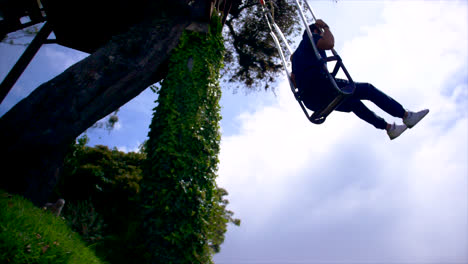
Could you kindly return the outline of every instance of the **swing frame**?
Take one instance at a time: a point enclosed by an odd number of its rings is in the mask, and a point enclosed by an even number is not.
[[[297,87],[292,74],[288,68],[288,64],[284,55],[284,53],[277,36],[276,36],[275,31],[280,37],[292,58],[293,53],[289,45],[282,32],[275,22],[270,12],[267,8],[264,0],[259,0],[260,2],[265,19],[270,29],[270,34],[273,39],[279,54],[292,91],[301,108],[309,121],[315,124],[321,124],[325,121],[329,114],[342,104],[346,99],[354,93],[355,89],[355,84],[343,63],[341,58],[335,50],[331,49],[333,55],[325,58],[322,58],[314,41],[313,40],[313,36],[302,8],[298,0],[294,0],[299,13],[314,51],[316,57],[323,68],[327,78],[336,92],[336,97],[329,103],[322,108],[309,114],[309,113],[304,104],[298,87]],[[335,77],[341,68],[344,73],[349,83],[349,84],[341,88],[336,84]],[[312,9],[307,1],[308,0],[303,0],[311,14],[314,22],[317,20]],[[329,72],[325,62],[336,61],[333,71]]]

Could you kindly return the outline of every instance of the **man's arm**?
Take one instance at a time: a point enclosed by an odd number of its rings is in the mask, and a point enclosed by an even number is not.
[[[322,50],[328,50],[333,49],[334,45],[334,37],[330,30],[328,26],[323,20],[319,19],[318,19],[315,24],[318,27],[323,30],[323,33],[321,34],[322,38],[318,40],[317,44],[317,48],[321,49]]]

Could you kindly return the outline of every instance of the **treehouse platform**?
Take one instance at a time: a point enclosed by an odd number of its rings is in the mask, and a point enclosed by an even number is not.
[[[148,13],[149,4],[161,4],[160,1],[150,0],[51,0],[0,0],[0,41],[6,38],[7,34],[38,24],[45,22],[34,38],[0,85],[0,104],[16,82],[42,45],[53,43],[91,54],[111,39],[111,37],[124,31],[144,18]],[[53,31],[56,39],[47,39]]]
[[[88,53],[92,53],[109,40],[114,35],[123,31],[143,18],[149,0],[82,0],[78,1],[56,0],[0,0],[0,39],[2,39],[9,33],[43,22],[48,22],[55,36],[55,40],[46,42],[49,43],[53,42],[60,45]]]

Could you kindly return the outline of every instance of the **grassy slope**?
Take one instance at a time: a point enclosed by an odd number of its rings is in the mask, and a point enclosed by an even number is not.
[[[79,263],[94,264],[104,263],[96,257],[93,251],[87,247],[77,234],[71,231],[63,219],[34,206],[33,204],[19,196],[13,196],[1,190],[0,191],[0,263],[60,263],[77,264]]]

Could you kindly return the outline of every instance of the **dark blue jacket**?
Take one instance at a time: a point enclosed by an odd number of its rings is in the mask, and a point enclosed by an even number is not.
[[[331,100],[334,96],[333,91],[330,87],[330,83],[328,79],[326,79],[324,70],[316,56],[308,36],[306,32],[304,32],[302,40],[294,53],[292,61],[292,71],[295,76],[295,81],[298,89],[300,90],[302,99],[307,108],[315,111]],[[318,40],[322,38],[319,34],[312,33],[316,45]],[[324,60],[326,57],[326,51],[318,49],[319,52]]]
[[[318,61],[315,54],[306,31],[305,30],[302,40],[294,53],[293,57],[292,66],[292,72],[295,74],[296,78],[301,78],[305,74],[311,74],[315,75],[324,72]],[[313,33],[313,38],[316,45],[318,40],[322,38],[320,35]],[[319,53],[321,54],[322,58],[326,58],[326,54],[324,50],[318,49]]]

